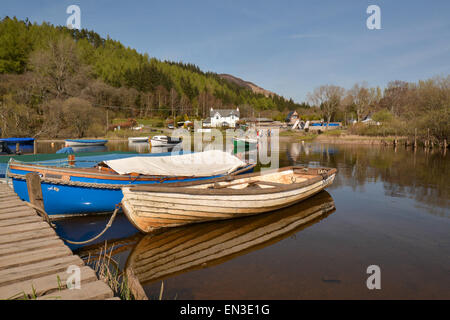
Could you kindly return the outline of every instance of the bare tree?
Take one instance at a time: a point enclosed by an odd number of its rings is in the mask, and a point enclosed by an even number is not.
[[[363,115],[367,113],[370,106],[376,101],[377,97],[377,93],[376,89],[372,88],[367,88],[366,82],[361,84],[356,84],[349,90],[349,94],[354,104],[358,122],[362,120]]]
[[[52,94],[57,98],[63,98],[69,95],[70,92],[76,90],[77,84],[82,81],[86,72],[85,67],[80,63],[76,49],[76,44],[70,37],[60,37],[49,42],[47,49],[42,50],[38,50],[32,53],[30,57],[30,63],[36,75],[41,86]]]
[[[341,87],[333,85],[324,85],[314,89],[313,93],[308,93],[307,99],[317,106],[322,110],[323,115],[327,120],[328,125],[332,116],[336,112],[340,105],[343,96],[345,92],[345,89]]]

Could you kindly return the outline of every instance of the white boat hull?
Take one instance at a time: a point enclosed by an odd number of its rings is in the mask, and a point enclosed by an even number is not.
[[[151,139],[150,142],[152,147],[172,147],[177,145],[181,143],[180,142],[176,143],[168,143],[167,141],[163,141]]]
[[[65,144],[67,147],[71,147],[88,146],[102,146],[106,144],[106,142],[80,142],[70,141],[66,141]]]
[[[128,138],[128,141],[131,142],[140,142],[144,143],[142,142],[147,142],[149,141],[149,137],[132,137]]]

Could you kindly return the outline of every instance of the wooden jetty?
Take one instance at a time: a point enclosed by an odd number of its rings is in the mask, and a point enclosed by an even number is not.
[[[82,259],[74,254],[64,243],[49,224],[15,194],[13,190],[6,184],[0,182],[0,299],[30,299],[93,300],[116,299],[110,287],[103,281],[98,279],[93,269],[85,265]],[[66,282],[73,273],[67,269],[71,266],[80,267],[80,288],[67,288]]]

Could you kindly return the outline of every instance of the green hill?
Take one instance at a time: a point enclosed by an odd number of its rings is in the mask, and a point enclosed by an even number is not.
[[[0,115],[4,120],[1,126],[3,134],[30,134],[57,135],[75,124],[67,118],[78,120],[76,116],[68,117],[70,113],[81,113],[89,115],[90,125],[83,129],[82,123],[76,131],[76,135],[85,135],[96,122],[94,118],[98,117],[97,127],[104,127],[103,118],[106,108],[111,112],[110,116],[131,117],[158,117],[164,119],[168,117],[187,115],[192,118],[200,118],[208,116],[210,108],[239,107],[244,116],[255,112],[268,111],[277,112],[305,107],[305,104],[299,104],[275,94],[268,94],[261,88],[254,92],[247,82],[243,85],[229,77],[224,77],[212,72],[204,72],[195,65],[181,62],[161,61],[138,52],[109,37],[105,39],[93,31],[84,30],[71,30],[65,27],[52,25],[47,23],[39,24],[6,17],[0,23],[0,100],[4,107]],[[48,117],[55,119],[49,122]]]

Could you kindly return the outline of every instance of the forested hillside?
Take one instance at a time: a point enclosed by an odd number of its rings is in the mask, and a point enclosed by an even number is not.
[[[244,116],[263,110],[283,111],[305,107],[277,95],[267,96],[222,78],[215,73],[202,71],[195,65],[180,62],[162,61],[150,57],[109,38],[105,39],[95,32],[86,30],[71,30],[65,27],[51,25],[46,23],[38,24],[7,17],[0,21],[0,125],[3,135],[37,135],[52,136],[76,134],[80,136],[101,134],[106,126],[105,111],[109,111],[109,116],[132,117],[157,117],[164,119],[175,116],[187,116],[191,118],[201,118],[209,115],[210,108],[240,107]]]

